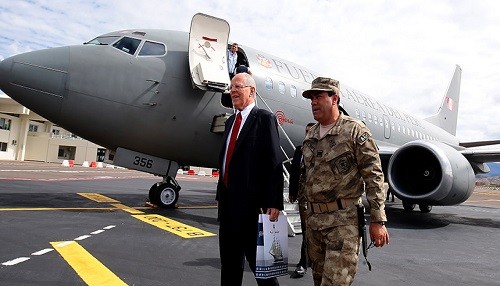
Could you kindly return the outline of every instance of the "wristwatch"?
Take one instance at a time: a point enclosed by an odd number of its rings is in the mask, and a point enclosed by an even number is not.
[[[386,224],[386,222],[384,221],[379,221],[377,222],[372,222],[374,223],[381,224],[379,225],[385,226]]]

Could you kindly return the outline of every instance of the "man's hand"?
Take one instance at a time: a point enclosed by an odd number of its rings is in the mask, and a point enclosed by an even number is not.
[[[278,218],[279,214],[279,210],[275,208],[269,208],[268,210],[267,208],[267,213],[269,216],[270,221],[274,221]]]
[[[389,235],[385,225],[382,225],[376,222],[371,222],[369,228],[371,241],[373,242],[376,247],[381,247],[385,245],[385,244],[389,244]]]

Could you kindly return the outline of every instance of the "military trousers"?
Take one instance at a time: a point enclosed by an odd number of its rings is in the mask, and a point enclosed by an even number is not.
[[[361,241],[357,225],[343,225],[321,230],[315,230],[308,228],[306,233],[307,241],[307,248],[311,265],[314,284],[316,286],[351,285],[356,274]]]

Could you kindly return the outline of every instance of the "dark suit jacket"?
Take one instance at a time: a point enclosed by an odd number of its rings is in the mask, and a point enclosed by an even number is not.
[[[245,222],[252,223],[256,220],[260,208],[266,209],[271,208],[283,209],[283,171],[282,167],[283,157],[280,147],[277,121],[275,115],[265,110],[254,107],[247,118],[239,134],[228,169],[229,177],[227,188],[223,181],[223,173],[219,178],[217,189],[216,199],[219,203],[219,218],[221,225],[224,221],[228,223],[238,223],[245,227],[241,220],[245,218]],[[219,157],[219,168],[221,171],[226,148],[226,141],[236,115],[232,115],[226,122],[223,142]]]

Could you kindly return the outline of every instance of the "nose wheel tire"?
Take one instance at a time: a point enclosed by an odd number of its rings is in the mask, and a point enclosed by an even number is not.
[[[150,188],[149,196],[151,203],[155,204],[163,208],[174,208],[179,198],[179,188],[172,184],[166,183],[157,183]]]

